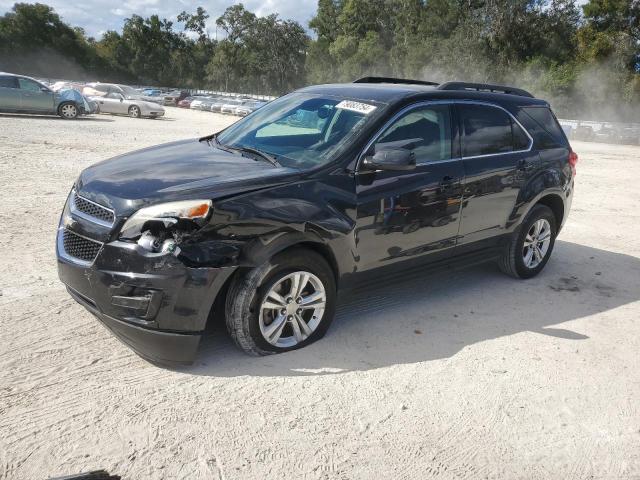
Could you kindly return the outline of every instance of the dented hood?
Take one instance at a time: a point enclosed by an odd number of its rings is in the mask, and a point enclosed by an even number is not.
[[[191,139],[156,146],[125,154],[96,164],[84,170],[76,183],[76,190],[84,197],[114,209],[118,215],[127,213],[149,204],[194,198],[213,199],[253,190],[265,188],[283,183],[298,175],[298,170],[282,167],[275,167],[267,162],[219,149],[205,141]]]

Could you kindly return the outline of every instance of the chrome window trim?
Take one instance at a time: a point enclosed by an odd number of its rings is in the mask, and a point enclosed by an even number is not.
[[[56,242],[59,256],[68,262],[78,265],[86,267],[90,267],[94,264],[95,260],[101,252],[104,245],[104,243],[98,241],[69,230],[73,234],[87,240],[100,245],[100,248],[95,256],[93,261],[89,262],[72,256],[67,253],[64,247],[64,242],[63,235],[65,230],[68,230],[63,226],[58,227],[58,232]]]
[[[527,153],[532,150],[534,142],[533,138],[525,127],[515,118],[513,114],[503,107],[493,103],[483,101],[460,100],[453,102],[459,104],[474,104],[496,108],[497,108],[505,112],[511,119],[517,125],[524,131],[529,140],[529,146],[525,149],[487,154],[470,156],[461,156],[462,160],[478,158],[482,158],[502,155],[523,153]]]
[[[74,215],[93,223],[109,228],[113,227],[115,223],[116,219],[115,211],[96,202],[90,200],[80,195],[73,189],[71,193],[70,212]],[[113,221],[109,223],[96,217],[91,216],[80,211],[76,209],[75,202],[75,198],[78,197],[85,201],[90,203],[110,212],[113,216]]]
[[[405,107],[391,117],[372,137],[358,156],[355,173],[360,173],[365,154],[371,147],[390,126],[401,117],[408,112],[417,108],[427,107],[433,105],[445,105],[470,104],[486,106],[496,108],[505,112],[525,133],[529,139],[529,145],[526,149],[472,156],[461,156],[445,160],[431,161],[427,161],[418,164],[415,166],[449,162],[459,160],[463,160],[488,157],[511,154],[527,153],[532,150],[534,142],[532,137],[524,126],[515,118],[513,114],[501,106],[487,101],[458,99],[460,100],[427,100],[414,103]]]

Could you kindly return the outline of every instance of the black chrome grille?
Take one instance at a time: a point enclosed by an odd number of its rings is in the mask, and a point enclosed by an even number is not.
[[[87,216],[92,217],[110,225],[114,224],[115,217],[113,211],[93,202],[90,201],[78,195],[74,191],[73,196],[73,205],[75,210]]]
[[[102,245],[102,243],[80,236],[68,230],[63,230],[63,244],[64,250],[67,255],[81,260],[87,262],[93,262],[99,251]]]

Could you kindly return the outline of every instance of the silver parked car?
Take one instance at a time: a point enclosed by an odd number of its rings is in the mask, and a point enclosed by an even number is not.
[[[0,111],[14,113],[29,113],[58,115],[65,119],[76,119],[80,114],[90,113],[89,108],[80,93],[70,90],[54,92],[42,83],[30,77],[0,72]],[[77,95],[72,95],[68,93],[73,92]]]
[[[114,84],[95,82],[97,83],[88,83],[85,88],[83,93],[88,96],[104,96],[109,93],[119,93],[124,96],[125,99],[130,100],[140,100],[159,104],[163,102],[163,97],[159,96],[153,96],[145,95],[132,87],[120,84]]]
[[[97,102],[99,113],[104,113],[128,115],[134,118],[148,117],[153,118],[164,116],[166,110],[162,106],[156,103],[133,99],[126,99],[121,93],[111,92],[103,96],[90,97],[91,100]]]

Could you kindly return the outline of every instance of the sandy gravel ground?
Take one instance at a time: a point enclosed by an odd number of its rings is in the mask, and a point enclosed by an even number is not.
[[[549,264],[541,276],[526,282],[506,278],[492,264],[441,276],[424,276],[353,295],[342,301],[336,320],[325,340],[298,352],[265,358],[250,358],[237,351],[221,329],[205,340],[196,365],[182,370],[163,370],[138,358],[68,296],[57,278],[53,244],[59,214],[70,186],[81,169],[101,159],[139,147],[206,134],[234,120],[230,117],[173,109],[164,120],[140,120],[102,116],[77,121],[0,115],[0,328],[0,478],[33,479],[103,468],[129,479],[377,479],[476,478],[535,479],[640,479],[640,194],[640,148],[576,143],[580,158],[574,207]]]

